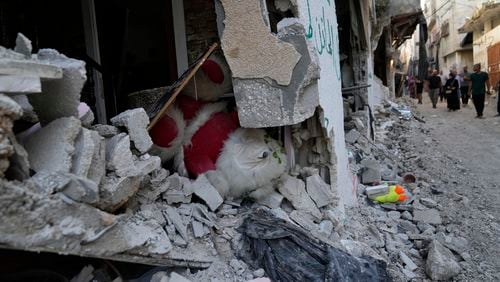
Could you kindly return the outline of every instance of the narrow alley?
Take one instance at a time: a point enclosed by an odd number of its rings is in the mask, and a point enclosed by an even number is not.
[[[471,103],[459,111],[449,113],[446,109],[446,103],[439,103],[437,109],[433,109],[429,97],[424,97],[424,105],[418,105],[418,109],[425,118],[426,122],[422,128],[429,130],[427,136],[418,131],[408,142],[416,147],[416,152],[422,159],[426,171],[430,177],[427,181],[445,193],[433,196],[442,206],[442,213],[448,217],[448,227],[452,233],[465,237],[470,244],[472,260],[467,271],[456,279],[460,281],[498,281],[500,277],[500,235],[500,159],[500,117],[496,117],[496,98],[489,98],[485,113],[485,119],[476,119],[474,107]]]

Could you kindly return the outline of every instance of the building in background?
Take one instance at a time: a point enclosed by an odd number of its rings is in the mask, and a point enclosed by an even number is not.
[[[469,18],[459,30],[463,34],[467,34],[467,37],[471,38],[473,45],[473,59],[474,63],[480,63],[483,69],[490,73],[490,85],[495,86],[500,80],[500,1],[492,1],[485,4],[473,11]]]
[[[458,29],[464,24],[471,11],[481,4],[485,0],[454,0],[450,1],[440,0],[424,0],[422,3],[423,9],[428,25],[429,39],[427,43],[430,67],[436,68],[446,72],[452,69],[459,69],[464,65],[471,66],[473,63],[472,38],[466,34],[459,33]]]

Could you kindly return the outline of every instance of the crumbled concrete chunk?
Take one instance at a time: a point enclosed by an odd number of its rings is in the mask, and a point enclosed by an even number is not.
[[[422,222],[432,224],[436,224],[438,225],[442,223],[441,217],[438,210],[434,209],[429,209],[427,210],[415,210],[413,216],[413,220],[417,222]]]
[[[282,182],[279,186],[279,192],[287,199],[291,202],[294,208],[300,211],[304,211],[308,212],[312,215],[317,219],[321,219],[321,213],[318,209],[315,204],[309,196],[306,191],[304,182],[302,180],[289,176],[285,176],[281,178]]]
[[[321,177],[317,174],[312,176],[311,176],[306,179],[306,189],[308,194],[316,204],[320,208],[326,206],[334,201],[334,196],[329,185],[325,183]]]
[[[133,157],[132,153],[130,149],[130,140],[128,134],[122,133],[113,137],[107,141],[106,149],[106,153],[107,169],[110,170],[115,171],[118,176],[126,176],[129,172],[130,168],[133,164]]]
[[[460,265],[456,262],[454,256],[451,251],[442,245],[437,241],[435,240],[431,242],[429,248],[429,252],[427,257],[426,266],[425,270],[431,279],[436,280],[448,280],[452,278],[460,273],[461,269]]]
[[[92,126],[91,127],[90,129],[98,132],[101,136],[106,138],[110,138],[120,133],[120,131],[117,127],[109,125],[97,124],[96,124]]]
[[[24,55],[26,59],[31,59],[32,55],[32,45],[30,40],[25,36],[21,33],[18,33],[17,36],[16,41],[16,45],[14,51],[16,52]]]
[[[111,121],[115,126],[121,126],[126,127],[135,148],[142,153],[146,153],[150,149],[153,144],[148,132],[147,127],[149,123],[149,118],[147,114],[143,108],[135,108],[137,109],[128,110],[112,118]]]
[[[42,125],[47,124],[52,121],[59,118],[72,116],[78,118],[79,114],[78,109],[80,102],[81,91],[86,81],[86,74],[85,63],[79,60],[71,59],[59,53],[55,50],[49,49],[43,49],[38,52],[38,61],[59,67],[63,70],[63,78],[58,80],[50,80],[42,81],[43,94],[37,94],[29,95],[29,99],[35,110],[39,118]]]
[[[33,77],[4,75],[0,75],[0,93],[11,94],[9,95],[21,94],[42,93],[42,88],[41,81],[39,77]]]
[[[106,144],[103,138],[95,131],[90,131],[91,138],[93,139],[95,146],[91,160],[91,164],[87,173],[87,177],[99,185],[106,173],[106,157],[105,152],[106,148]]]
[[[99,146],[91,131],[85,128],[82,128],[75,142],[75,151],[73,157],[71,172],[75,174],[80,176],[87,177],[90,168],[92,163],[92,158],[94,157],[95,151],[100,149]]]
[[[103,210],[112,212],[116,210],[122,206],[139,190],[142,177],[135,176],[131,177],[124,177],[106,176],[103,180],[100,187],[100,195],[99,208],[103,209]]]
[[[74,146],[76,137],[77,137],[81,129],[81,124],[79,120],[73,117],[68,117],[55,120],[31,135],[27,137],[24,145],[28,153],[30,163],[33,170],[37,171],[70,172],[72,164],[72,158],[75,148]]]
[[[48,195],[55,193],[62,193],[73,200],[90,204],[96,204],[99,199],[99,190],[97,184],[86,178],[74,174],[66,173],[42,171],[34,175],[31,179],[39,189],[38,191],[42,192]]]
[[[223,203],[223,199],[220,195],[218,191],[212,186],[205,175],[200,175],[192,184],[192,189],[193,193],[205,202],[210,209],[210,210],[215,211]]]

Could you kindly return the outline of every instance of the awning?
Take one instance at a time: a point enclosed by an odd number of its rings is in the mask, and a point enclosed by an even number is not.
[[[392,45],[396,48],[400,47],[406,40],[411,38],[417,26],[421,21],[423,17],[423,13],[420,9],[418,12],[402,14],[401,15],[393,16],[391,19],[392,35],[393,41]]]

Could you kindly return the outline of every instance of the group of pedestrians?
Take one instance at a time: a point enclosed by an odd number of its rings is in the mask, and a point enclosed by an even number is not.
[[[486,94],[490,95],[490,83],[488,73],[481,71],[481,64],[475,64],[472,73],[468,72],[468,67],[464,66],[462,71],[458,74],[456,70],[451,70],[447,76],[435,69],[429,72],[428,76],[424,80],[417,77],[409,76],[407,85],[410,96],[418,100],[418,104],[422,104],[422,92],[428,92],[433,108],[437,108],[438,101],[444,102],[446,99],[448,111],[456,111],[460,109],[461,105],[466,106],[471,98],[477,114],[476,118],[482,119],[484,110]],[[497,105],[498,116],[500,116],[500,96]]]

